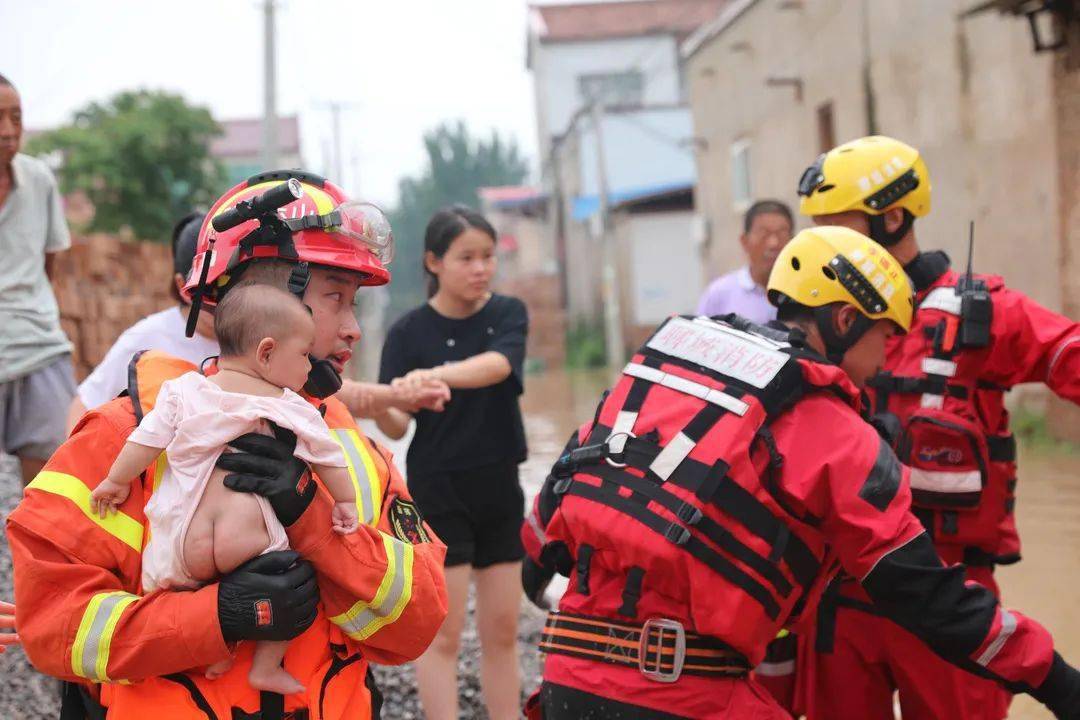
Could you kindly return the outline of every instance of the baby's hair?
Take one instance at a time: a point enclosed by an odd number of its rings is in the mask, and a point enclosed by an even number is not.
[[[270,285],[252,282],[242,282],[229,291],[217,305],[214,326],[222,357],[237,357],[251,352],[264,337],[279,339],[295,324],[297,314],[309,315],[310,311],[300,300],[287,291]]]

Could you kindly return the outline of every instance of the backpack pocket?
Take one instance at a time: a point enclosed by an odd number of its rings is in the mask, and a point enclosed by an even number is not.
[[[932,408],[923,408],[910,417],[899,440],[898,447],[898,458],[911,469],[910,482],[914,506],[937,510],[970,510],[977,507],[988,478],[989,454],[985,436],[974,422],[954,413]]]

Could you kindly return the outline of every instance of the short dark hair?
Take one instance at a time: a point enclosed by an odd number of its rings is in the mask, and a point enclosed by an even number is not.
[[[0,74],[0,86],[7,86],[15,88],[14,84],[6,77],[2,74]]]
[[[173,260],[173,274],[179,274],[187,278],[192,266],[197,245],[198,236],[205,214],[200,212],[191,212],[176,222],[173,228],[171,236],[171,248]],[[176,300],[182,304],[187,304],[177,290],[174,278],[170,276],[170,290]]]
[[[745,213],[743,225],[744,229],[744,233],[749,233],[753,225],[754,220],[760,215],[769,214],[778,214],[784,216],[787,220],[790,226],[794,229],[794,221],[792,212],[789,206],[785,203],[779,200],[771,199],[765,199],[754,202]]]
[[[424,252],[431,252],[438,258],[442,258],[446,253],[453,242],[468,229],[476,229],[490,236],[493,242],[497,242],[497,234],[494,228],[482,214],[462,204],[455,204],[438,210],[431,218],[425,231],[424,244]],[[426,261],[421,258],[423,268],[428,280],[428,296],[433,296],[438,289],[438,278],[427,268]]]
[[[263,338],[270,337],[277,339],[289,328],[297,313],[309,314],[309,310],[300,300],[286,290],[270,285],[257,282],[244,282],[231,289],[216,307],[214,329],[220,348],[220,357],[237,357],[250,352]]]

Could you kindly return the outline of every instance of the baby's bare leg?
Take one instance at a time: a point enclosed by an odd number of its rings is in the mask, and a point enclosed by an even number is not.
[[[234,492],[224,487],[223,480],[225,471],[215,469],[191,521],[185,541],[185,560],[192,575],[200,581],[208,582],[235,569],[245,562],[259,555],[269,546],[270,538],[258,500],[251,494]],[[284,694],[303,692],[303,686],[280,666],[287,647],[288,642],[257,642],[248,680],[254,688]],[[232,665],[231,660],[208,668],[207,677],[213,679],[223,674]]]
[[[274,692],[285,695],[304,691],[304,687],[292,676],[282,668],[281,663],[288,645],[287,641],[260,641],[256,643],[249,675],[249,681],[254,688],[261,690]]]

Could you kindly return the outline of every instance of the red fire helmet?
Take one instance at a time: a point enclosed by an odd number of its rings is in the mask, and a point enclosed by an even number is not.
[[[210,264],[206,277],[205,301],[216,302],[218,289],[227,285],[232,275],[250,260],[258,258],[275,258],[356,272],[362,279],[361,285],[374,286],[389,283],[390,274],[386,266],[392,258],[394,245],[390,224],[383,212],[373,204],[349,200],[341,188],[322,178],[305,172],[288,170],[269,172],[254,176],[225,193],[213,206],[207,215],[199,232],[195,258],[184,288],[184,294],[190,299],[193,291],[200,283],[203,265],[209,255]],[[260,221],[252,217],[222,232],[213,227],[214,218],[285,183],[291,183],[296,199],[276,209],[277,216],[290,232],[260,236]]]

